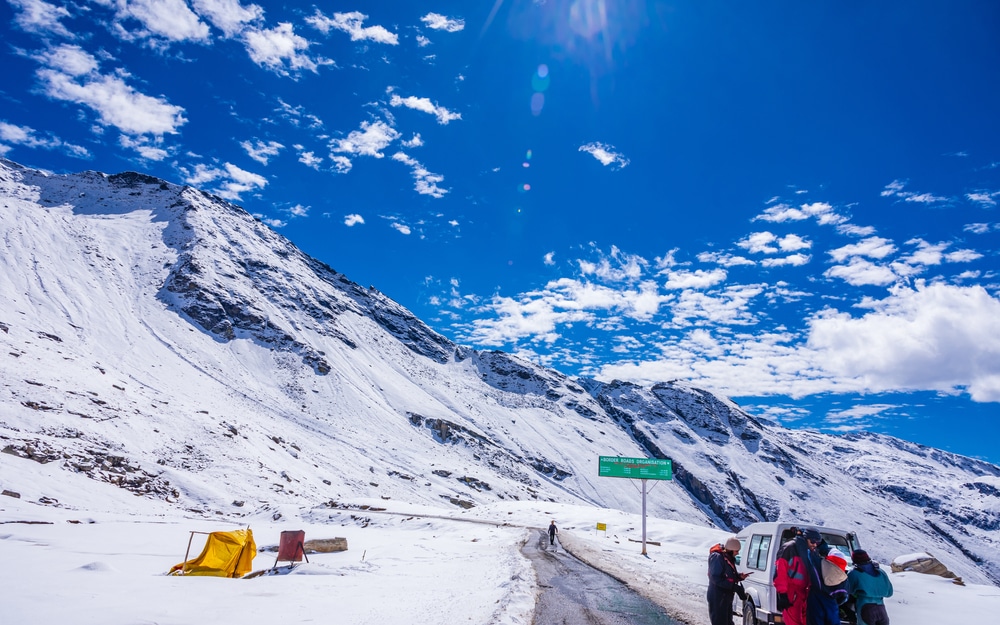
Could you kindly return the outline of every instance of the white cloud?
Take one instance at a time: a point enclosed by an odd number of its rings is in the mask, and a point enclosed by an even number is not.
[[[765,231],[752,233],[743,239],[737,242],[737,246],[746,249],[751,253],[758,253],[773,254],[779,251],[777,247],[773,245],[778,240],[777,236],[770,232]]]
[[[830,424],[842,424],[838,431],[855,431],[864,429],[870,426],[870,421],[872,417],[876,417],[887,411],[899,408],[900,407],[892,404],[870,404],[864,405],[853,406],[847,409],[836,411],[831,411],[826,414],[825,421]]]
[[[33,128],[26,126],[20,126],[0,121],[0,148],[5,153],[9,151],[12,145],[18,145],[30,148],[37,148],[63,151],[72,156],[80,158],[88,158],[92,155],[85,147],[65,142],[50,133],[42,136]]]
[[[303,164],[318,171],[320,165],[323,161],[323,157],[317,157],[312,151],[301,151],[298,156],[298,161]],[[347,163],[350,163],[349,159]]]
[[[323,127],[323,122],[316,115],[307,113],[303,106],[293,106],[284,101],[280,97],[278,98],[279,106],[275,111],[280,112],[281,116],[294,126],[299,127],[305,122],[307,128],[316,129]],[[301,149],[300,146],[295,149]]]
[[[929,193],[917,193],[904,190],[907,183],[899,180],[895,180],[886,186],[880,194],[883,197],[897,197],[902,199],[906,202],[928,204],[933,204],[945,202],[949,200],[949,198],[937,196]]]
[[[970,249],[961,249],[945,254],[944,258],[946,262],[956,263],[969,262],[983,258],[983,254]]]
[[[795,234],[788,234],[777,241],[780,249],[786,252],[792,252],[804,249],[810,249],[813,243]]]
[[[131,18],[141,23],[145,29],[134,33],[127,32],[120,21],[116,23],[120,33],[128,38],[137,37],[161,37],[171,41],[207,41],[209,37],[209,29],[188,6],[185,0],[130,0],[118,3],[119,18]]]
[[[824,272],[825,277],[838,278],[854,286],[872,285],[877,286],[886,286],[897,281],[898,277],[892,269],[883,265],[877,265],[863,258],[855,256],[851,258],[847,265],[837,265]]]
[[[463,30],[465,25],[464,20],[456,18],[449,18],[443,15],[431,12],[422,17],[421,20],[427,27],[436,30],[443,30],[449,32],[457,32]]]
[[[384,158],[383,150],[400,137],[400,133],[380,119],[373,122],[362,121],[360,129],[349,133],[347,137],[332,140],[330,148],[332,152],[368,156],[379,158]]]
[[[361,224],[363,225],[365,222],[363,218],[360,214],[349,214],[344,217],[344,224],[349,227],[353,227],[354,225]]]
[[[909,255],[901,258],[900,262],[913,266],[919,265],[928,266],[938,265],[942,263],[945,257],[944,251],[952,244],[945,242],[941,242],[932,244],[922,239],[916,238],[907,241],[907,245],[915,245],[916,249]]]
[[[243,34],[246,47],[251,58],[254,62],[281,75],[289,75],[289,70],[296,72],[304,69],[316,73],[319,66],[333,64],[330,60],[322,58],[314,59],[304,53],[310,47],[310,41],[294,33],[293,24],[285,22],[272,29],[247,29]]]
[[[838,226],[837,229],[841,234],[864,237],[873,235],[877,230],[871,226],[860,226],[853,224],[845,223]]]
[[[583,276],[593,275],[607,282],[635,282],[641,278],[645,270],[649,265],[648,261],[640,256],[623,252],[616,246],[612,246],[609,255],[600,254],[600,259],[596,262],[579,259],[577,263]]]
[[[966,198],[975,203],[987,208],[995,207],[997,204],[997,198],[1000,197],[1000,192],[978,191],[966,194]]]
[[[848,245],[828,251],[835,262],[842,262],[848,258],[857,256],[878,259],[883,259],[895,252],[897,248],[890,240],[880,237],[870,237],[857,243]]]
[[[1000,301],[978,286],[965,287],[942,284],[918,285],[915,289],[896,287],[885,300],[867,302],[871,311],[858,319],[844,313],[829,311],[811,320],[808,343],[809,348],[816,351],[825,368],[836,375],[859,379],[867,389],[874,391],[901,390],[935,390],[945,392],[967,390],[975,401],[1000,401]]]
[[[213,183],[213,185],[209,190],[228,200],[240,200],[242,194],[266,186],[267,180],[262,176],[244,170],[228,162],[220,168],[199,164],[195,166],[195,171],[187,175],[185,182],[190,185],[197,186]]]
[[[295,204],[286,210],[294,217],[307,217],[310,207],[307,207],[300,204]]]
[[[693,271],[667,271],[668,278],[663,287],[667,289],[706,289],[722,282],[727,278],[727,272],[723,269],[717,269],[706,271],[700,269]]]
[[[418,47],[425,47],[431,43],[430,39],[422,35],[417,35],[415,39]]]
[[[149,134],[157,136],[176,133],[178,128],[186,122],[183,108],[168,103],[165,99],[152,97],[140,93],[125,83],[121,75],[103,75],[99,73],[97,60],[77,46],[63,45],[44,53],[38,60],[49,66],[36,71],[46,96],[59,100],[77,103],[88,107],[98,114],[102,125],[115,127],[124,133],[134,135]]]
[[[408,148],[420,147],[424,145],[424,143],[419,133],[414,133],[413,137],[409,140],[400,142],[402,146]]]
[[[929,193],[922,193],[920,194],[914,194],[905,196],[904,201],[911,202],[929,204],[939,203],[947,201],[949,198],[934,195]]]
[[[405,235],[410,235],[412,231],[410,227],[404,224],[399,223],[394,221],[390,224],[392,228]]]
[[[461,119],[461,114],[436,105],[428,98],[420,98],[413,96],[409,96],[405,98],[393,93],[390,100],[390,105],[394,107],[402,106],[427,113],[433,115],[437,118],[439,124],[446,125],[451,121]],[[392,90],[390,86],[389,90],[390,94]]]
[[[626,167],[630,161],[623,155],[617,152],[613,146],[597,142],[592,142],[579,147],[578,151],[586,152],[590,154],[605,166],[610,166],[616,170]]]
[[[888,197],[896,195],[900,193],[906,187],[906,182],[896,180],[886,185],[883,190],[880,194],[883,197]]]
[[[752,266],[758,264],[754,261],[741,256],[737,256],[725,253],[713,252],[702,252],[697,255],[697,259],[701,262],[706,263],[714,263],[724,267],[743,266]]]
[[[268,218],[262,214],[256,213],[253,215],[264,223],[273,228],[281,228],[286,226],[288,222],[277,218]]]
[[[72,39],[73,35],[59,20],[72,16],[64,6],[57,6],[41,0],[8,0],[13,7],[21,11],[17,14],[14,21],[19,27],[28,32],[43,34],[49,33]]]
[[[549,252],[544,255],[543,259],[543,263],[548,266],[556,265],[554,259],[555,253],[553,252]]]
[[[679,328],[697,323],[703,323],[729,325],[750,325],[757,322],[757,318],[750,309],[751,303],[756,297],[764,292],[763,285],[735,285],[713,293],[706,293],[689,289],[682,292],[678,300],[671,305],[672,323]]]
[[[352,161],[346,157],[338,155],[331,155],[330,158],[333,164],[334,171],[341,174],[346,174],[352,169],[353,165]]]
[[[243,141],[240,144],[250,157],[264,165],[268,164],[270,158],[276,156],[285,146],[275,141],[270,141],[266,143],[256,138],[253,142],[249,141]]]
[[[234,37],[243,31],[247,25],[262,20],[264,11],[261,7],[255,4],[244,6],[240,4],[239,0],[192,0],[193,5],[198,14],[205,17],[228,37]]]
[[[564,278],[548,283],[543,290],[522,294],[518,299],[495,296],[483,306],[483,310],[490,310],[496,317],[475,319],[468,329],[468,335],[476,344],[499,346],[525,338],[535,341],[552,342],[559,338],[558,327],[566,324],[595,322],[597,312],[622,314],[630,318],[645,320],[651,317],[668,298],[657,294],[655,282],[645,281],[633,288],[622,290],[579,280]]]
[[[440,198],[448,193],[448,189],[441,188],[438,184],[444,181],[443,175],[433,173],[429,171],[419,162],[402,152],[397,152],[392,156],[393,160],[403,163],[411,167],[412,174],[416,181],[415,186],[415,190],[419,193],[425,195],[429,195],[435,198]]]
[[[779,204],[768,208],[761,214],[754,217],[753,221],[763,221],[775,223],[781,223],[791,221],[800,221],[813,218],[821,225],[837,225],[846,222],[847,218],[835,211],[831,204],[823,202],[815,202],[801,205],[797,208],[784,204]]]
[[[127,135],[121,135],[119,139],[119,144],[123,147],[135,150],[142,159],[153,161],[162,161],[171,155],[167,150],[161,147],[156,143],[151,143],[147,137],[143,136],[134,137]]]
[[[984,234],[990,232],[991,226],[989,223],[972,223],[964,226],[963,230],[969,232],[976,234]],[[994,229],[998,229],[995,225],[991,228]]]
[[[97,59],[77,45],[64,44],[44,51],[35,57],[38,62],[61,73],[74,77],[86,75],[96,71],[99,67]]]
[[[793,254],[785,257],[775,258],[766,258],[761,261],[761,266],[766,267],[793,266],[801,266],[807,264],[811,261],[811,255],[800,254]]]
[[[326,35],[332,29],[338,30],[348,33],[352,41],[371,41],[391,45],[398,45],[398,36],[381,26],[362,27],[362,23],[369,17],[359,12],[335,13],[332,18],[327,17],[317,9],[313,16],[305,18],[305,21]]]

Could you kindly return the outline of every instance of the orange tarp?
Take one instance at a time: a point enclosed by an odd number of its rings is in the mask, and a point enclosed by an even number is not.
[[[231,577],[238,578],[252,571],[252,562],[257,552],[252,532],[249,528],[225,532],[213,532],[209,534],[204,548],[200,555],[195,558],[176,565],[170,569],[170,575],[190,575]]]

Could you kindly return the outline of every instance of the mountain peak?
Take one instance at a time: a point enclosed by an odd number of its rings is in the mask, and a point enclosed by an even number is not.
[[[138,173],[53,175],[0,159],[4,252],[0,269],[0,374],[3,384],[0,449],[27,462],[40,462],[91,477],[94,488],[122,488],[199,514],[234,517],[292,506],[318,508],[333,500],[378,497],[465,508],[503,499],[532,499],[636,510],[636,492],[622,479],[601,478],[596,467],[598,455],[672,458],[675,479],[650,497],[650,514],[734,530],[756,520],[783,520],[855,529],[868,550],[884,559],[918,550],[931,550],[967,579],[1000,581],[1000,560],[989,547],[1000,524],[1000,467],[882,435],[852,433],[840,436],[788,429],[753,418],[731,401],[677,380],[645,387],[628,381],[575,379],[510,354],[455,345],[378,289],[362,287],[299,249],[241,208],[210,194]],[[53,482],[11,485],[38,505],[86,505]]]

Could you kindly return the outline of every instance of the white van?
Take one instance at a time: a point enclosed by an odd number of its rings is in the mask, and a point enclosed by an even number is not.
[[[741,544],[741,550],[737,558],[737,570],[742,573],[751,573],[743,583],[746,593],[746,600],[742,602],[737,596],[734,600],[734,612],[742,615],[742,625],[774,624],[783,622],[782,615],[776,611],[776,592],[773,585],[777,555],[782,544],[794,538],[796,531],[817,530],[829,545],[849,554],[861,547],[854,533],[842,530],[799,524],[766,522],[751,524],[738,533],[737,537]]]

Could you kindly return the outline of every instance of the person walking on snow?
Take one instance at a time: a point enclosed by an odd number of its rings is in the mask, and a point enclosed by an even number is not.
[[[891,597],[894,589],[886,572],[880,569],[878,563],[872,561],[865,550],[857,550],[852,553],[851,558],[855,568],[848,573],[848,592],[856,601],[855,607],[859,625],[889,625],[890,621],[883,602],[884,597]]]
[[[743,599],[746,595],[741,583],[749,574],[736,571],[735,555],[741,550],[741,543],[737,538],[732,537],[726,540],[723,550],[711,549],[708,565],[708,575],[709,579],[707,597],[711,625],[733,625],[732,610],[734,595],[738,594]]]
[[[550,541],[550,545],[554,545],[555,536],[559,532],[555,524],[554,520],[552,520],[548,529],[548,533]]]
[[[777,609],[782,613],[783,621],[789,625],[807,625],[807,606],[810,581],[813,577],[811,563],[809,558],[810,546],[813,550],[821,539],[817,530],[809,530],[806,535],[798,535],[782,545],[778,553],[774,586],[777,592]]]

